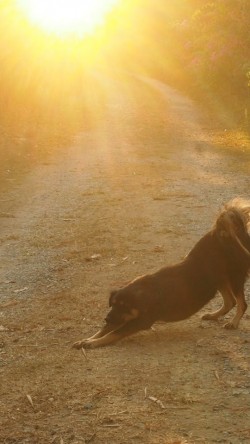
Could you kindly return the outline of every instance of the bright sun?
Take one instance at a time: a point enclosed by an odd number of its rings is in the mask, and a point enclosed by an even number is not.
[[[22,10],[26,13],[30,21],[42,28],[45,31],[63,36],[67,34],[76,34],[81,36],[93,33],[95,29],[105,21],[105,17],[120,0],[17,0],[17,3]]]

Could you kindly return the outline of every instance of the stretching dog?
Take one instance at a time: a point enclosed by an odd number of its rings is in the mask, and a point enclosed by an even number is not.
[[[182,262],[172,266],[165,267],[153,274],[145,275],[134,280],[123,288],[111,292],[109,303],[111,309],[106,318],[106,325],[92,337],[74,343],[74,348],[93,348],[110,344],[139,331],[148,329],[157,321],[170,322],[184,320],[197,312],[211,300],[219,290],[223,298],[223,304],[219,310],[204,315],[202,319],[215,320],[229,312],[236,304],[236,313],[232,320],[225,324],[225,328],[236,329],[247,307],[244,292],[244,285],[250,270],[250,236],[248,231],[250,227],[250,201],[244,201],[240,199],[235,199],[228,203],[219,215],[213,228],[202,237]]]

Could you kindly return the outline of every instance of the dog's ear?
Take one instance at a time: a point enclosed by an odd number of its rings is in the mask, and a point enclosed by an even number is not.
[[[110,292],[109,303],[109,307],[111,307],[115,301],[115,295],[117,294],[117,290],[113,290]]]

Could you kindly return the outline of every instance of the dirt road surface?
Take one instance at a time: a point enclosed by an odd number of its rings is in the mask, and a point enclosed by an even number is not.
[[[110,347],[82,352],[71,348],[72,343],[94,333],[101,326],[106,313],[109,291],[137,276],[182,259],[202,234],[210,228],[221,205],[235,196],[249,197],[250,183],[250,152],[247,147],[217,146],[211,137],[211,123],[190,100],[154,79],[114,78],[95,75],[103,91],[102,103],[90,91],[89,110],[95,123],[75,136],[71,144],[58,150],[23,177],[12,180],[10,188],[1,194],[0,345],[0,444],[84,444],[139,444],[250,443],[250,316],[246,312],[238,331],[226,331],[223,327],[225,319],[216,323],[201,321],[201,312],[184,322],[155,325],[154,331],[143,332]],[[212,309],[221,304],[218,296],[205,310]],[[246,291],[249,300],[249,284]]]

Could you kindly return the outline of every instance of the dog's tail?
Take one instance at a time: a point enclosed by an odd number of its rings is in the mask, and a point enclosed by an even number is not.
[[[230,239],[236,242],[240,248],[248,257],[250,259],[250,201],[239,198],[235,198],[226,204],[218,217],[216,221],[215,228],[217,234],[219,238],[222,243],[226,243]]]

